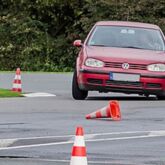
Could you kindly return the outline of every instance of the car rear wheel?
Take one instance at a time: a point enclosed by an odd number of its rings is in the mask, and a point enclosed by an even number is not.
[[[77,80],[77,73],[78,72],[74,71],[72,83],[72,95],[74,99],[79,100],[83,100],[87,97],[88,93],[88,91],[82,90],[79,88]]]

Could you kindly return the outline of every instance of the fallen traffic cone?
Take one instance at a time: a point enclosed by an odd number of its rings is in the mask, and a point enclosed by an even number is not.
[[[110,101],[107,107],[101,108],[101,109],[87,115],[86,114],[86,119],[102,118],[112,118],[114,120],[121,120],[121,116],[119,102],[115,100],[114,101]]]
[[[120,109],[119,102],[115,100],[114,100],[110,102],[111,114],[112,119],[115,120],[121,120],[121,114]]]
[[[76,132],[76,134],[74,144],[72,149],[72,153],[71,158],[70,165],[87,165],[86,149],[85,144],[83,133],[83,128],[81,127],[77,127]]]
[[[22,92],[21,81],[21,73],[20,68],[17,68],[15,78],[14,78],[12,91],[18,92]]]

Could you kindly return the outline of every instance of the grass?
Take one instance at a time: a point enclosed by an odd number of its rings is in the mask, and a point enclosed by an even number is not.
[[[22,94],[18,92],[14,92],[8,89],[1,89],[0,87],[0,98],[9,97],[23,97],[23,95]]]

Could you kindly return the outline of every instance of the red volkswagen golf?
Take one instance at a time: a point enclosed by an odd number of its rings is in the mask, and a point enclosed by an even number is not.
[[[77,58],[75,71],[73,76],[72,87],[72,94],[74,99],[81,100],[85,99],[88,95],[88,91],[111,92],[120,92],[128,94],[138,94],[147,96],[152,95],[156,95],[160,99],[165,99],[165,38],[161,30],[158,26],[150,24],[133,22],[107,21],[103,21],[101,22],[97,22],[91,30],[83,44],[81,40],[77,40],[74,42],[74,46],[81,47]]]

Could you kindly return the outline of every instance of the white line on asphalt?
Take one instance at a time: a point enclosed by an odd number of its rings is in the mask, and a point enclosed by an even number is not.
[[[148,132],[148,135],[142,135],[132,136],[122,137],[106,138],[98,139],[94,139],[84,140],[87,142],[96,142],[107,141],[122,140],[136,139],[149,138],[160,137],[164,137],[165,135],[165,131],[155,131],[151,132]],[[8,147],[0,148],[0,150],[4,150],[17,149],[26,148],[37,147],[48,146],[59,145],[70,144],[74,142],[75,141],[66,141],[64,142],[59,142],[39,144],[27,145],[18,146]],[[102,135],[101,133],[100,135]]]
[[[45,162],[55,162],[64,163],[68,163],[71,161],[69,160],[63,160],[49,159],[38,159],[34,158],[33,160]],[[112,162],[108,161],[88,161],[88,163],[97,164],[112,164],[113,163],[115,165],[116,163],[116,165],[120,163],[119,161],[110,161]],[[127,163],[129,162],[123,162],[125,163],[121,162],[122,164],[123,165],[127,165],[131,162]],[[133,164],[131,163],[131,165],[135,165]]]
[[[57,96],[54,94],[47,93],[39,92],[37,93],[31,93],[23,94],[23,96],[28,97],[48,97]]]
[[[165,133],[165,130],[159,130],[157,131],[153,130],[153,131],[151,130],[149,131],[134,131],[118,132],[102,133],[89,134],[85,134],[84,137],[86,137],[88,140],[88,137],[94,136],[93,137],[97,136],[110,135],[114,135],[129,134],[143,133],[156,134],[161,133]],[[60,136],[46,136],[26,137],[15,138],[5,139],[0,139],[1,140],[33,140],[38,139],[51,138],[49,139],[56,138],[62,138],[73,137],[76,135],[60,135],[62,136],[58,135]]]
[[[89,134],[85,134],[88,135],[98,136],[107,135],[116,135],[129,134],[143,133],[150,133],[151,135],[151,133],[155,134],[153,133],[157,134],[160,133],[158,134],[163,133],[165,133],[165,130],[156,130],[158,131],[154,130],[149,130],[151,131],[132,131],[118,132],[105,133],[101,133]]]
[[[17,149],[25,148],[38,147],[46,146],[59,145],[70,144],[74,142],[72,141],[67,141],[65,142],[59,142],[51,143],[47,143],[41,144],[43,143],[39,144],[27,145],[18,146],[8,147],[0,148],[0,150],[4,150]]]
[[[0,149],[2,147],[6,147],[12,144],[16,141],[18,140],[14,139],[0,139]]]
[[[98,142],[101,141],[99,142],[103,141],[107,141],[122,140],[137,139],[146,138],[157,137],[161,137],[165,136],[165,135],[143,135],[139,136],[134,136],[126,137],[112,138],[106,138],[98,139],[86,140],[86,142]]]
[[[67,138],[72,137],[76,136],[74,135],[63,135],[61,136],[42,136],[38,137],[40,136],[36,137],[23,137],[19,138],[5,139],[0,139],[1,140],[18,140],[16,141],[21,140],[32,140],[39,139],[43,139],[50,138],[48,139],[57,138],[66,138],[69,137]]]
[[[165,131],[151,131],[150,133],[149,131],[149,136],[157,135],[161,135],[164,136],[165,135]]]

